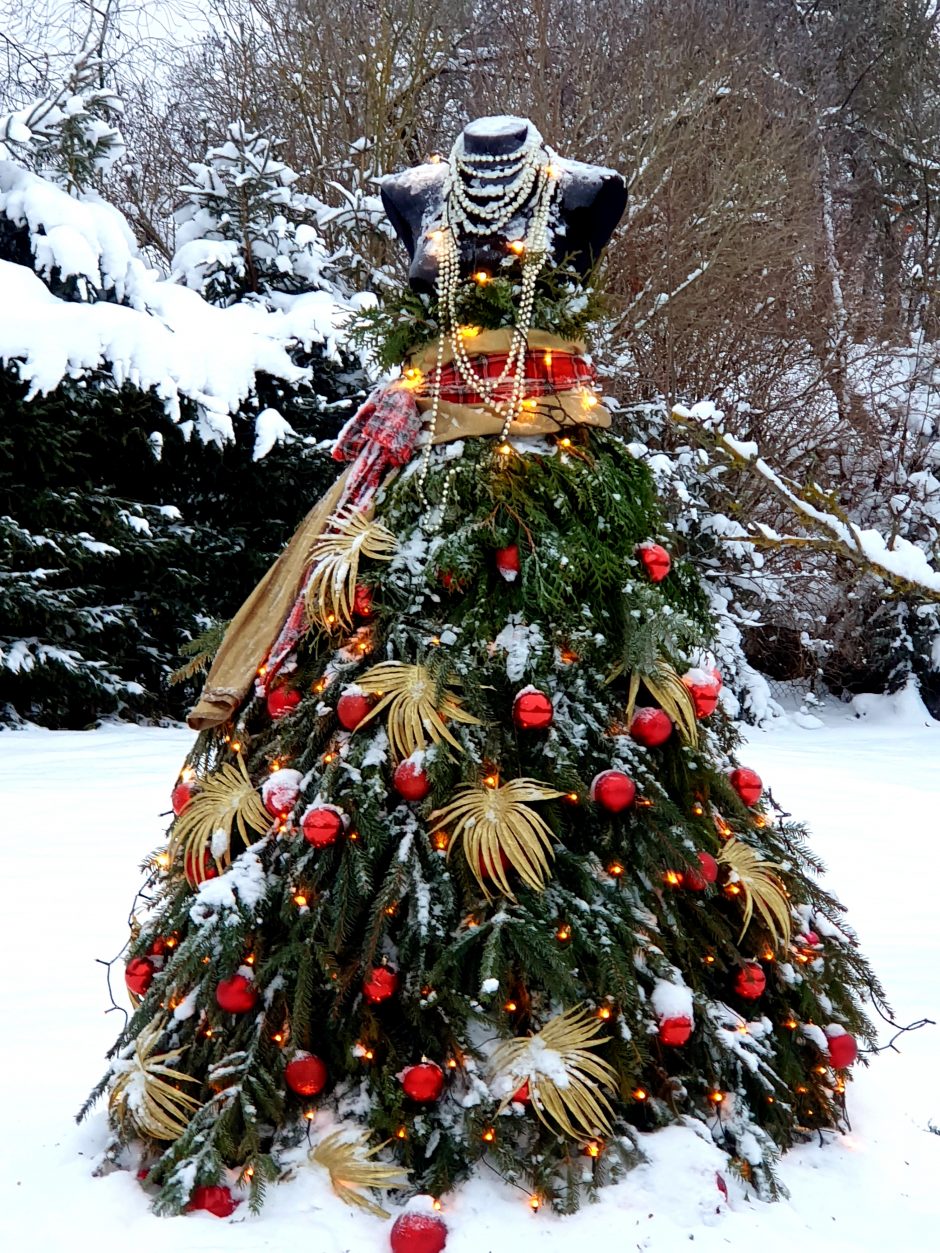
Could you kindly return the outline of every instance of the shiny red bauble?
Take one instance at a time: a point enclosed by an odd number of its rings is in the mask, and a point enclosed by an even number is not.
[[[835,1035],[828,1035],[828,1044],[829,1060],[832,1067],[836,1069],[843,1069],[853,1064],[858,1056],[858,1049],[857,1042],[851,1034],[845,1032]]]
[[[150,986],[156,971],[154,964],[147,957],[137,957],[131,959],[127,964],[125,970],[125,981],[128,991],[138,997],[143,997]]]
[[[344,829],[344,819],[342,813],[334,807],[321,805],[308,808],[301,820],[301,826],[304,839],[315,848],[325,848],[335,843]]]
[[[683,878],[684,886],[693,891],[704,891],[707,886],[716,882],[719,874],[719,867],[715,858],[707,852],[699,852],[697,856],[700,870],[690,869],[685,872]]]
[[[821,943],[820,938],[817,932],[813,930],[808,930],[802,933],[802,941],[808,946],[813,947],[817,946]]]
[[[180,781],[174,788],[171,795],[171,803],[174,815],[178,816],[183,813],[191,801],[194,789],[192,783],[184,781]]]
[[[528,1103],[531,1099],[529,1082],[525,1081],[516,1091],[512,1097],[512,1102],[522,1104]]]
[[[205,851],[203,856],[201,869],[193,851],[186,854],[184,861],[184,874],[191,887],[197,888],[202,882],[216,878],[219,872],[215,861],[210,852]]]
[[[226,1013],[239,1014],[250,1012],[255,1006],[258,998],[254,983],[243,975],[237,974],[228,979],[222,981],[216,986],[215,998],[219,1007]]]
[[[373,616],[374,610],[372,589],[368,586],[357,583],[355,587],[353,603],[353,613],[358,617],[367,619]]]
[[[590,799],[610,813],[620,813],[634,803],[636,795],[636,786],[632,779],[622,771],[611,769],[596,774],[590,788]]]
[[[757,773],[751,769],[744,767],[738,767],[730,772],[729,777],[732,787],[746,806],[753,806],[760,800],[763,789],[762,781]]]
[[[518,728],[528,730],[539,730],[547,728],[553,721],[554,710],[550,697],[535,688],[527,688],[516,695],[513,705],[513,720]]]
[[[379,1004],[391,998],[398,989],[398,976],[396,972],[387,966],[372,967],[366,974],[363,983],[363,994],[366,1000],[372,1004]]]
[[[669,739],[673,730],[673,725],[667,714],[663,710],[652,707],[645,707],[637,710],[630,725],[629,734],[637,742],[646,747],[659,747]]]
[[[716,669],[710,673],[700,670],[692,670],[682,677],[682,682],[690,694],[696,718],[701,719],[709,717],[716,709],[722,684],[720,676]]]
[[[409,801],[418,801],[423,799],[428,795],[431,786],[429,777],[423,769],[410,760],[405,760],[396,769],[393,776],[393,786],[402,798]]]
[[[392,1253],[440,1253],[445,1247],[447,1239],[447,1227],[441,1218],[433,1214],[417,1212],[408,1212],[399,1216],[393,1225],[390,1235],[390,1244]]]
[[[691,1036],[693,1028],[692,1020],[685,1016],[667,1017],[662,1020],[659,1027],[658,1036],[660,1043],[669,1047],[678,1047],[684,1045]]]
[[[293,711],[301,701],[301,694],[295,689],[288,686],[279,686],[268,692],[266,698],[266,705],[269,716],[274,720],[279,720]]]
[[[444,1071],[434,1062],[424,1062],[404,1068],[401,1079],[404,1092],[412,1100],[424,1104],[436,1102],[442,1094],[444,1085]]]
[[[318,1095],[326,1085],[328,1074],[326,1066],[320,1058],[307,1052],[299,1051],[285,1068],[284,1079],[287,1086],[295,1094],[306,1097]]]
[[[267,811],[275,818],[283,817],[293,809],[299,796],[303,776],[299,771],[292,769],[280,769],[269,775],[262,784],[262,801]]]
[[[761,966],[755,963],[749,963],[738,971],[735,981],[735,992],[744,999],[751,1000],[756,1000],[762,995],[766,987],[766,976]]]
[[[496,568],[503,578],[511,582],[515,580],[521,569],[520,553],[518,545],[514,544],[495,550],[495,560]]]
[[[341,726],[346,730],[353,731],[359,726],[372,710],[374,703],[374,698],[364,692],[348,691],[339,697],[337,705],[337,716]]]
[[[220,1218],[231,1216],[239,1203],[233,1198],[229,1188],[219,1185],[195,1187],[186,1208],[187,1212],[206,1211]]]
[[[661,581],[669,574],[671,567],[671,559],[669,553],[660,545],[650,542],[646,542],[637,548],[636,553],[651,581],[657,583]]]

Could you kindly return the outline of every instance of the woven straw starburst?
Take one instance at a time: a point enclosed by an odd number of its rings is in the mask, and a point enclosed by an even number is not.
[[[185,1130],[194,1113],[200,1108],[200,1101],[178,1087],[179,1083],[196,1083],[197,1079],[172,1067],[186,1049],[180,1048],[156,1055],[153,1050],[165,1026],[164,1019],[156,1019],[137,1036],[132,1056],[115,1063],[116,1078],[109,1097],[109,1112],[123,1134],[130,1128],[142,1135],[155,1140],[175,1141]]]
[[[681,737],[686,743],[694,747],[698,741],[698,725],[691,695],[674,668],[662,659],[656,662],[654,671],[642,675],[635,673],[631,674],[626,715],[627,726],[632,722],[636,700],[641,682],[647,689],[661,708],[676,726]]]
[[[744,919],[739,941],[744,935],[756,910],[777,945],[785,948],[789,943],[792,927],[791,908],[783,883],[773,871],[780,868],[777,863],[767,861],[752,847],[736,839],[730,839],[721,850],[717,861],[731,871],[731,882],[737,884],[743,897]]]
[[[406,1187],[410,1181],[407,1172],[401,1167],[371,1160],[385,1145],[368,1148],[368,1136],[363,1134],[353,1137],[341,1130],[324,1137],[309,1153],[309,1159],[328,1171],[334,1192],[347,1204],[361,1208],[379,1218],[386,1219],[391,1216],[381,1206],[357,1189],[370,1188],[383,1190]]]
[[[602,1029],[594,1011],[580,1005],[552,1019],[536,1035],[503,1042],[492,1056],[494,1074],[511,1077],[511,1094],[503,1100],[500,1112],[510,1103],[521,1084],[528,1083],[531,1103],[538,1117],[546,1126],[576,1140],[609,1133],[614,1114],[605,1092],[617,1091],[617,1074],[608,1063],[591,1052],[610,1038],[598,1035]]]
[[[185,861],[202,868],[206,851],[212,848],[218,871],[222,871],[231,863],[231,835],[234,826],[247,846],[251,841],[250,832],[262,833],[270,828],[272,821],[249,777],[243,758],[239,757],[236,765],[228,763],[222,765],[210,775],[198,780],[198,791],[193,795],[185,809],[175,820],[167,850],[172,861],[181,853]],[[221,830],[227,837],[226,848],[220,854],[214,838]]]
[[[445,742],[463,752],[462,747],[448,729],[444,720],[479,726],[479,720],[465,711],[455,693],[445,688],[439,692],[433,678],[424,666],[392,661],[377,664],[355,682],[363,691],[382,697],[359,726],[387,711],[387,730],[392,751],[400,758],[407,758],[415,751],[427,748],[429,740],[436,745]]]
[[[495,884],[504,895],[515,901],[507,875],[509,867],[515,871],[525,885],[539,892],[544,888],[550,874],[549,859],[554,856],[551,830],[541,816],[529,807],[529,803],[558,798],[565,794],[529,778],[517,778],[494,788],[485,784],[471,784],[461,787],[450,804],[432,814],[428,820],[432,830],[449,829],[448,858],[459,840],[471,870],[486,895],[491,896],[490,885]]]
[[[347,508],[337,511],[330,520],[327,530],[314,541],[311,552],[312,572],[305,591],[306,610],[309,621],[326,629],[351,626],[360,558],[365,557],[383,561],[391,561],[399,546],[396,537],[382,523],[371,520],[370,511]]]

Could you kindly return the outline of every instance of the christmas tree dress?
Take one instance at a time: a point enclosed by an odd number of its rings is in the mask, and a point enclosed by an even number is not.
[[[638,1159],[638,1131],[697,1118],[760,1195],[773,1195],[776,1156],[808,1132],[842,1125],[846,1070],[872,1032],[859,1003],[876,986],[835,901],[817,885],[802,831],[763,799],[761,779],[734,759],[735,730],[719,709],[721,680],[707,651],[710,628],[703,595],[663,524],[650,476],[600,405],[580,334],[592,308],[589,273],[625,206],[620,176],[557,158],[520,119],[483,119],[462,132],[449,159],[389,179],[382,195],[412,258],[410,288],[373,317],[370,332],[384,361],[403,360],[400,378],[376,392],[338,438],[337,458],[351,463],[233,622],[191,721],[200,732],[175,788],[168,842],[152,858],[125,965],[134,1010],[95,1096],[108,1090],[115,1162],[144,1172],[159,1212],[203,1207],[223,1215],[309,1153],[346,1199],[376,1210],[382,1188],[441,1196],[485,1160],[534,1199],[566,1211]]]

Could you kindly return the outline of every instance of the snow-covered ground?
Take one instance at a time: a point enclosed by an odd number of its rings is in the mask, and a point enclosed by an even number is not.
[[[294,1179],[273,1189],[261,1217],[251,1218],[243,1205],[228,1223],[204,1214],[157,1220],[136,1180],[124,1171],[93,1179],[93,1163],[106,1138],[103,1112],[78,1129],[71,1117],[102,1070],[102,1058],[117,1029],[116,1015],[106,1016],[102,969],[93,959],[114,956],[126,937],[125,918],[138,881],[136,865],[161,837],[170,781],[191,738],[187,731],[122,726],[86,733],[21,732],[0,735],[0,827],[5,837],[0,899],[5,952],[0,1043],[0,1247],[20,1253],[157,1253],[253,1253],[297,1247],[312,1253],[386,1253],[389,1224],[342,1206],[316,1168],[303,1164]],[[762,1253],[864,1253],[888,1247],[910,1253],[936,1249],[940,1240],[940,1133],[940,1059],[940,1027],[927,1027],[898,1041],[901,1053],[883,1052],[849,1089],[852,1133],[827,1144],[802,1146],[785,1158],[781,1174],[793,1197],[773,1206],[750,1200],[732,1181],[727,1203],[715,1185],[724,1157],[690,1127],[672,1128],[644,1138],[648,1162],[571,1220],[530,1212],[524,1194],[482,1177],[445,1199],[449,1253],[566,1253],[591,1246],[617,1253],[760,1249]],[[930,721],[914,697],[829,706],[815,728],[802,715],[790,716],[766,732],[753,732],[742,758],[770,783],[778,799],[812,824],[818,850],[903,1023],[925,1016],[940,1021],[940,932],[935,901],[940,881],[940,724]]]

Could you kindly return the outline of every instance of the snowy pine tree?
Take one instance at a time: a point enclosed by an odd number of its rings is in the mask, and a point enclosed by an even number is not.
[[[329,258],[311,216],[311,202],[293,187],[299,176],[275,156],[276,144],[237,121],[230,124],[226,143],[209,150],[203,163],[191,163],[192,181],[181,189],[188,198],[177,211],[177,248],[172,265],[173,276],[201,293],[211,303],[224,306],[250,295],[266,296],[276,293],[295,293],[327,286]]]

